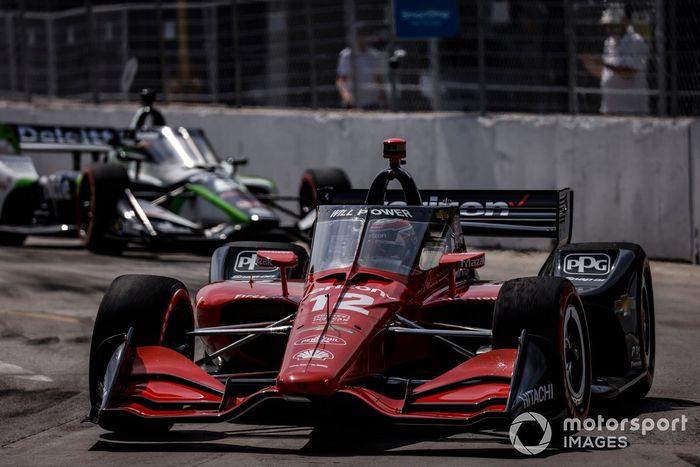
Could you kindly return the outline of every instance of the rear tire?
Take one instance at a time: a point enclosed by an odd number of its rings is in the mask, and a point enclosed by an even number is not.
[[[107,365],[114,351],[121,341],[117,339],[109,340],[112,336],[125,334],[130,327],[134,329],[131,346],[161,345],[173,349],[192,359],[194,355],[194,337],[185,334],[194,327],[194,315],[189,294],[183,283],[177,280],[165,277],[145,275],[126,275],[115,278],[103,298],[96,316],[91,345],[89,367],[89,381],[91,413],[96,415],[102,402],[102,388]],[[101,423],[102,428],[116,432],[164,432],[173,427],[171,423],[145,421],[128,419]]]
[[[124,190],[130,187],[130,181],[126,170],[123,166],[116,164],[97,164],[86,167],[83,171],[79,190],[77,216],[79,231],[79,236],[84,246],[93,253],[111,255],[120,255],[126,247],[126,241],[111,239],[106,237],[115,218],[117,204],[124,196]]]
[[[12,189],[6,196],[4,202],[0,208],[0,224],[15,225],[32,225],[33,210],[40,204],[43,193],[37,182],[30,185]],[[0,232],[0,245],[5,246],[21,246],[24,242],[27,236],[24,234]]]
[[[0,233],[0,246],[22,246],[26,238],[26,235],[22,234],[4,233]]]
[[[304,217],[316,208],[318,204],[317,192],[319,188],[327,187],[331,187],[335,189],[350,189],[351,185],[350,181],[346,173],[341,168],[319,168],[317,169],[307,169],[302,176],[299,192],[299,201],[300,217]]]
[[[587,416],[591,398],[592,370],[592,358],[589,337],[589,331],[583,307],[573,284],[564,278],[554,277],[531,277],[507,281],[503,284],[496,302],[493,320],[493,348],[518,348],[520,335],[524,328],[529,335],[540,337],[551,343],[557,354],[552,356],[551,361],[559,364],[558,371],[562,378],[559,385],[564,391],[562,399],[566,408],[567,417],[583,419]]]

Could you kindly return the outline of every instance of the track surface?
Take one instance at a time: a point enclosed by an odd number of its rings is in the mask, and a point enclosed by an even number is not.
[[[487,465],[526,462],[537,464],[659,465],[663,464],[700,465],[700,362],[698,354],[700,328],[700,267],[652,261],[657,315],[657,374],[650,396],[633,408],[614,408],[605,413],[618,419],[626,417],[688,417],[686,432],[653,432],[643,436],[627,432],[630,445],[624,449],[594,450],[548,450],[535,459],[523,457],[512,448],[507,435],[491,432],[471,433],[447,433],[428,428],[375,431],[367,427],[333,428],[321,433],[304,427],[219,425],[177,425],[169,435],[159,439],[133,440],[118,438],[89,423],[80,423],[87,410],[87,361],[93,318],[103,293],[113,278],[124,273],[149,273],[178,277],[193,291],[207,281],[208,258],[183,254],[154,254],[134,251],[120,258],[100,257],[86,253],[73,240],[48,240],[30,239],[24,248],[0,248],[0,465],[147,465],[356,464],[409,465],[473,463]],[[534,274],[546,255],[541,253],[489,252],[482,277],[503,279]]]

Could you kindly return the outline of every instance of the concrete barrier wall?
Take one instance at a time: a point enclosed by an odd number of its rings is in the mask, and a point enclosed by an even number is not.
[[[375,174],[385,166],[381,153],[381,140],[394,135],[408,140],[408,168],[420,186],[437,188],[526,189],[550,189],[570,187],[575,191],[574,241],[632,241],[640,244],[654,257],[689,261],[698,257],[698,233],[700,225],[700,124],[690,119],[661,120],[657,119],[508,115],[480,117],[455,113],[421,114],[375,114],[281,110],[240,110],[224,108],[173,106],[162,108],[170,124],[204,128],[221,156],[248,156],[252,162],[246,172],[269,176],[277,181],[283,193],[296,193],[299,177],[305,168],[323,166],[344,167],[356,187],[368,187]],[[127,126],[135,107],[121,105],[95,106],[63,104],[39,105],[0,103],[0,121],[52,124]],[[504,240],[499,243],[506,246],[546,247],[548,242]],[[481,239],[477,243],[495,244]]]
[[[692,254],[692,261],[696,264],[700,264],[700,121],[695,120],[691,125],[690,134],[690,167],[691,193],[690,197],[692,210],[691,211],[691,217],[693,224],[691,236]]]

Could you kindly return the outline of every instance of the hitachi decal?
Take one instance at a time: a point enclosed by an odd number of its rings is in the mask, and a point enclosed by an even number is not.
[[[526,409],[534,405],[542,403],[554,399],[554,390],[552,382],[547,384],[527,391],[520,395],[519,399],[523,401],[523,405]]]

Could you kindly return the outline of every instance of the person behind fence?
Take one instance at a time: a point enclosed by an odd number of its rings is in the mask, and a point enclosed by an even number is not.
[[[340,52],[338,60],[336,85],[344,108],[359,108],[371,110],[385,107],[386,99],[383,82],[383,58],[381,52],[369,46],[369,30],[365,27],[359,27],[357,31],[355,66],[354,70],[352,60],[353,52],[351,47],[347,47]],[[358,78],[355,86],[353,71],[356,71]],[[356,89],[357,95],[354,94]]]
[[[604,43],[603,56],[583,54],[578,57],[589,72],[600,79],[601,91],[601,114],[647,114],[649,110],[647,92],[648,88],[646,75],[648,55],[648,47],[644,40],[629,23],[629,17],[623,5],[611,5],[603,11],[600,22],[606,27],[608,35]]]

